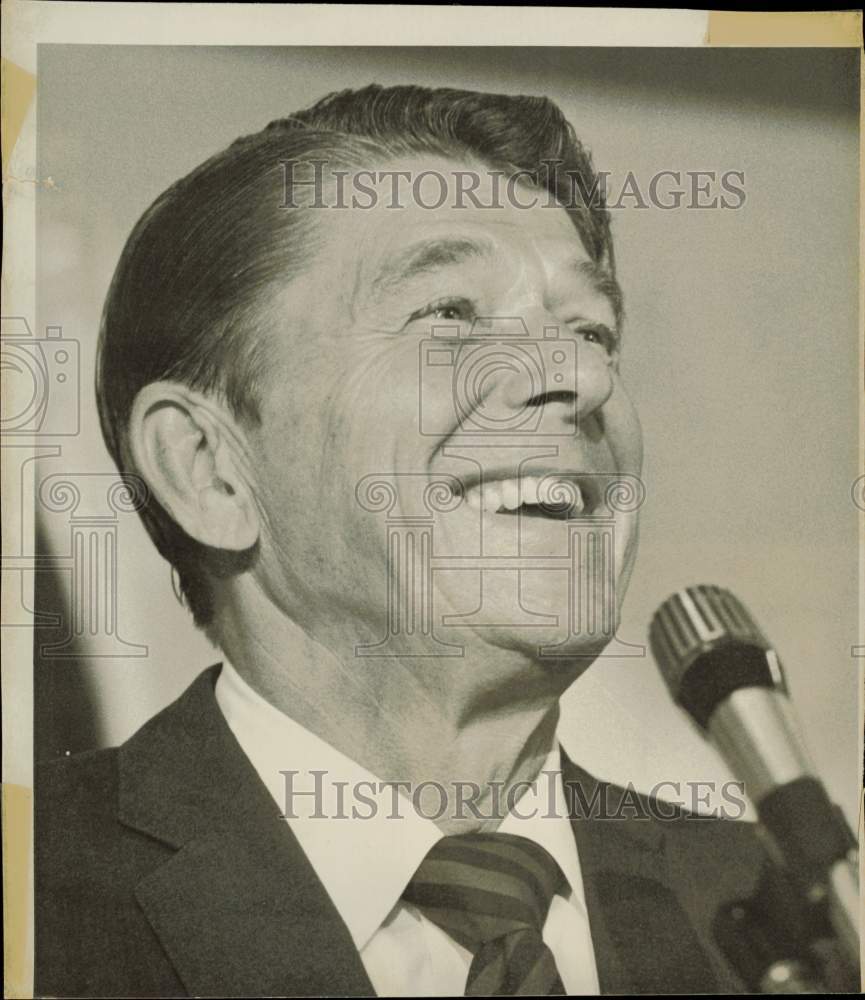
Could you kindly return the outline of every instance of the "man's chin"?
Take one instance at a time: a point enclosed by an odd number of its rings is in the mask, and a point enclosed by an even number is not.
[[[479,640],[487,646],[520,654],[536,662],[550,672],[579,673],[601,655],[613,636],[576,636],[565,627],[530,628],[511,626],[498,626],[472,630],[473,645]]]
[[[445,642],[463,647],[468,658],[475,653],[481,656],[493,649],[536,662],[546,671],[566,674],[575,678],[601,654],[614,637],[618,616],[614,615],[608,630],[579,633],[574,630],[572,620],[565,614],[550,623],[513,622],[504,614],[496,620],[492,608],[488,608],[485,622],[473,621],[459,625],[450,623],[438,629],[436,635]]]
[[[573,588],[567,572],[528,570],[512,573],[499,571],[484,573],[470,597],[463,592],[439,593],[444,600],[436,603],[441,607],[466,607],[470,610],[436,616],[440,623],[439,636],[447,642],[474,646],[478,643],[520,653],[550,667],[566,669],[569,661],[576,660],[585,665],[601,654],[614,637],[619,622],[620,602],[619,589],[605,588],[599,578],[582,580]]]

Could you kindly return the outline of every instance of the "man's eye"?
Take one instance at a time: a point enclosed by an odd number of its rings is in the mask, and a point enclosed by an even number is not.
[[[451,319],[459,319],[463,318],[463,312],[459,306],[441,306],[432,311],[432,315],[437,319],[442,319],[446,320]]]
[[[465,321],[472,320],[475,316],[475,310],[472,302],[464,298],[453,298],[430,303],[412,314],[409,321],[429,317],[437,320],[448,321]]]
[[[617,349],[618,339],[616,335],[612,330],[605,326],[592,326],[590,327],[578,327],[575,332],[581,336],[587,343],[596,343],[600,345],[611,354]]]

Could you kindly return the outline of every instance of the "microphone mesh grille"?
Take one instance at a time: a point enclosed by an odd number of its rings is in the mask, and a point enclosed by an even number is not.
[[[672,696],[678,701],[682,679],[696,659],[703,653],[734,643],[766,651],[772,649],[771,645],[743,604],[728,590],[712,585],[698,585],[676,592],[662,604],[653,617],[649,631],[650,647]]]

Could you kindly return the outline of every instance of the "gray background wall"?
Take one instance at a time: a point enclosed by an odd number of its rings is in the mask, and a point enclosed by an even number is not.
[[[644,184],[658,170],[744,170],[747,201],[739,211],[626,209],[615,212],[617,252],[627,308],[625,376],[642,416],[647,454],[642,544],[620,636],[644,643],[650,613],[670,591],[692,582],[718,582],[738,592],[778,644],[812,749],[831,792],[853,819],[858,802],[858,664],[849,651],[857,639],[857,514],[849,493],[857,472],[858,53],[851,50],[344,49],[40,46],[38,74],[39,179],[37,214],[38,326],[59,325],[82,346],[82,432],[64,441],[62,457],[43,461],[40,476],[57,471],[100,472],[112,468],[99,436],[91,383],[100,308],[122,244],[141,212],[170,182],[237,137],[343,86],[408,82],[549,95],[561,105],[614,187],[630,169]],[[72,660],[36,658],[37,756],[44,757],[122,740],[219,656],[194,629],[173,596],[168,572],[133,515],[119,523],[119,627],[124,640],[148,645],[147,658],[88,659],[86,644]],[[649,788],[657,781],[723,778],[725,769],[671,706],[651,659],[600,660],[567,696],[561,738],[574,755],[599,775]],[[40,607],[66,614],[72,580],[66,571],[36,574]],[[36,526],[43,553],[68,550],[68,516],[42,513]]]

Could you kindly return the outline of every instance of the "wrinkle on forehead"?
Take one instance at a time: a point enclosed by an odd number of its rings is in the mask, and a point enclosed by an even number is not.
[[[340,249],[333,263],[342,274],[341,289],[350,314],[395,295],[401,287],[449,267],[500,258],[502,271],[512,266],[515,283],[530,286],[530,274],[543,275],[545,283],[567,271],[611,301],[618,317],[621,307],[621,293],[613,275],[603,264],[592,260],[574,223],[562,205],[550,206],[542,202],[529,209],[510,204],[490,209],[471,207],[456,209],[449,205],[432,210],[415,205],[394,209],[379,203],[372,209],[353,208],[330,216],[333,244]]]
[[[495,256],[494,242],[483,236],[432,238],[420,241],[387,258],[370,283],[372,298],[379,299],[390,291],[421,275],[449,266],[455,266],[474,258]]]

